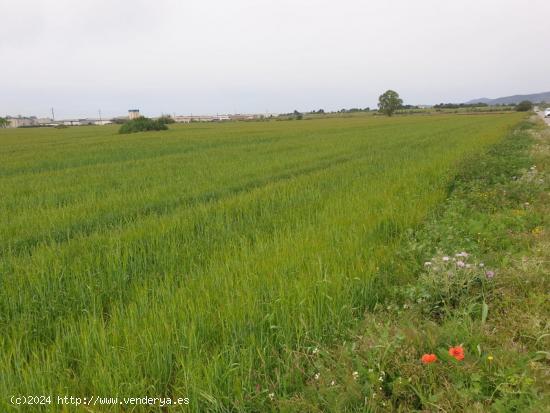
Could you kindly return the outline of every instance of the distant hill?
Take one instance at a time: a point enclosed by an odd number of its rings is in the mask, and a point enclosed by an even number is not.
[[[485,103],[489,105],[506,104],[515,104],[520,102],[526,100],[536,103],[544,101],[546,102],[550,102],[550,92],[544,92],[540,93],[521,95],[517,95],[495,98],[496,99],[482,98],[474,99],[464,103],[468,104],[481,103]]]

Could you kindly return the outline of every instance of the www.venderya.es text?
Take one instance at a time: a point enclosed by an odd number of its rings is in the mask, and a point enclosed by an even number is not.
[[[11,405],[50,405],[54,404],[58,405],[89,406],[113,405],[152,406],[157,406],[161,407],[170,406],[187,405],[191,402],[188,397],[179,397],[175,398],[169,397],[150,397],[146,396],[140,397],[107,397],[95,396],[83,397],[67,396],[35,395],[27,396],[11,396],[10,401]]]

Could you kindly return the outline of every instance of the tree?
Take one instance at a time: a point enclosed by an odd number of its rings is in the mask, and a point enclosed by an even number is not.
[[[533,108],[533,104],[529,101],[526,100],[522,101],[516,105],[516,111],[522,111],[524,112],[529,111]]]
[[[402,106],[403,100],[399,97],[398,93],[392,90],[388,90],[380,96],[378,106],[380,111],[388,116],[392,116],[394,112]]]
[[[0,128],[4,128],[8,127],[10,123],[7,118],[4,118],[0,117]]]

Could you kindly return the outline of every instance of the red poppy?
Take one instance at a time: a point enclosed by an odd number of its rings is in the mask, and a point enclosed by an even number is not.
[[[424,354],[421,359],[421,362],[424,364],[429,364],[434,362],[437,361],[437,356],[434,354]]]
[[[464,348],[463,350],[462,346],[454,346],[456,347],[451,347],[449,350],[449,355],[453,357],[457,360],[460,361],[464,359]]]

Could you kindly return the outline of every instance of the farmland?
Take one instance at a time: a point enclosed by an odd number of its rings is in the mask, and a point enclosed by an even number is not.
[[[190,397],[190,410],[262,408],[269,393],[286,394],[301,387],[304,379],[293,364],[292,354],[343,337],[383,295],[388,288],[403,281],[391,271],[399,265],[394,252],[402,234],[421,223],[447,197],[448,187],[461,162],[498,142],[524,115],[508,114],[418,116],[381,118],[371,116],[297,121],[175,125],[168,131],[119,136],[113,127],[0,130],[0,395],[29,394]]]

